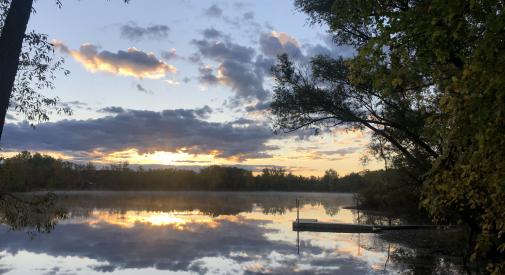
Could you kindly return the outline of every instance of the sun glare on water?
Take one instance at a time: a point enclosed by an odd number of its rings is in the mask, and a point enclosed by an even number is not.
[[[204,225],[210,228],[215,228],[219,226],[219,222],[197,211],[187,212],[173,212],[139,211],[127,211],[124,213],[111,213],[107,211],[93,211],[90,218],[89,224],[96,227],[103,223],[111,224],[126,228],[132,228],[138,224],[147,224],[153,226],[170,226],[179,230],[184,230],[188,229],[188,226],[195,225]]]

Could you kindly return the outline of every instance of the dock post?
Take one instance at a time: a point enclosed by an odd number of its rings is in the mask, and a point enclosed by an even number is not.
[[[300,231],[297,231],[297,254],[300,255],[300,241],[299,237]]]
[[[296,198],[297,215],[297,224],[299,227],[299,220],[300,222],[299,215],[299,200],[300,199]],[[300,255],[300,244],[299,233],[300,233],[297,229],[297,254]]]
[[[297,211],[297,221],[299,224],[299,200],[297,197],[296,201]]]

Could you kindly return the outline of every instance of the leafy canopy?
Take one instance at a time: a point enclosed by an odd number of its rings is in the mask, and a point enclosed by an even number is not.
[[[436,221],[447,223],[460,222],[470,225],[476,237],[472,239],[474,258],[489,261],[488,270],[497,274],[505,273],[505,198],[504,155],[505,74],[505,17],[503,13],[503,1],[433,1],[319,0],[295,0],[296,7],[310,16],[311,23],[328,25],[336,45],[352,45],[356,51],[355,55],[346,59],[327,56],[317,56],[310,61],[309,70],[302,70],[285,55],[280,57],[274,71],[276,83],[272,110],[278,130],[289,131],[311,127],[318,130],[337,126],[349,129],[367,129],[372,132],[371,151],[396,167],[406,171],[412,178],[413,189],[419,198],[422,191],[422,204]]]

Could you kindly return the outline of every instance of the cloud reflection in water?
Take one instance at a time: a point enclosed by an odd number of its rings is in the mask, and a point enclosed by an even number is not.
[[[0,269],[10,274],[96,274],[111,273],[152,274],[169,271],[184,274],[191,273],[246,274],[263,273],[286,274],[292,273],[329,274],[366,274],[383,269],[387,256],[384,245],[372,234],[334,234],[305,232],[301,234],[301,254],[297,255],[296,234],[291,228],[291,223],[296,216],[294,205],[295,197],[301,195],[286,193],[155,193],[116,193],[102,194],[91,192],[85,195],[72,193],[63,199],[72,214],[70,218],[60,223],[51,234],[37,235],[32,241],[22,232],[8,231],[4,226],[0,227]],[[351,222],[354,212],[338,207],[352,202],[351,197],[332,194],[304,194],[305,204],[301,212],[302,216],[330,221]]]

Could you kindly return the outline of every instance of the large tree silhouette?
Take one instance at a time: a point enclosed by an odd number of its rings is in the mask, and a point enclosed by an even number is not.
[[[18,69],[21,51],[24,38],[30,16],[32,10],[33,0],[13,0],[7,13],[2,30],[0,38],[0,61],[2,65],[0,68],[0,140],[2,135],[6,115],[14,85],[14,83]]]

